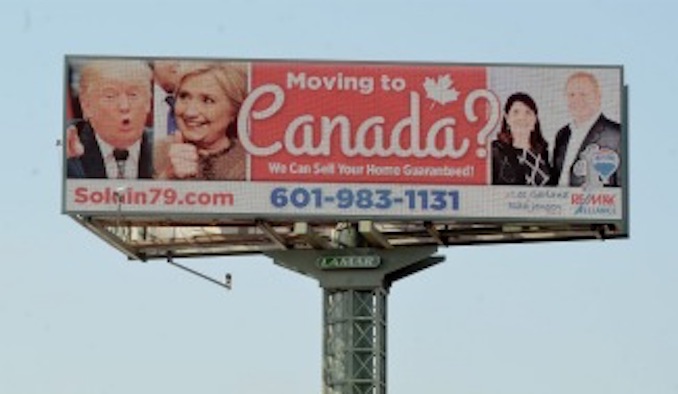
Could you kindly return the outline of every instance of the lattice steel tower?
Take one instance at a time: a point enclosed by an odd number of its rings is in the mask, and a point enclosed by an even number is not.
[[[328,250],[302,250],[271,252],[267,253],[277,264],[317,279],[323,290],[323,394],[385,394],[387,390],[387,301],[389,289],[393,282],[443,261],[442,256],[432,256],[438,249],[433,246],[393,249],[351,248]]]

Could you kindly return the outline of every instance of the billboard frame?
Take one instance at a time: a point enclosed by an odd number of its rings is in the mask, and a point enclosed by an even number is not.
[[[335,215],[254,213],[246,214],[147,213],[129,211],[124,204],[118,204],[117,210],[85,211],[67,209],[66,151],[63,152],[62,213],[69,216],[132,259],[145,260],[165,257],[170,252],[176,257],[189,256],[247,254],[292,248],[330,248],[341,247],[333,237],[336,228],[351,226],[373,247],[388,248],[406,246],[433,245],[446,246],[478,244],[629,238],[629,120],[628,101],[629,89],[624,80],[624,68],[620,65],[517,64],[513,63],[458,63],[378,61],[345,61],[306,59],[227,59],[155,57],[66,55],[64,67],[65,89],[69,89],[70,62],[74,60],[107,59],[151,61],[169,59],[192,61],[228,61],[239,62],[306,63],[373,66],[380,65],[440,67],[533,67],[547,68],[620,69],[620,111],[622,160],[620,166],[623,186],[620,191],[622,202],[620,219],[560,219],[551,221],[543,218],[485,217],[476,216],[456,217],[441,214],[418,217],[392,215],[384,216],[356,213],[343,215],[337,219]],[[147,235],[157,229],[172,235],[159,236],[152,239]],[[64,102],[64,133],[68,119],[69,103]],[[185,235],[182,229],[195,229],[193,235]],[[198,229],[210,229],[203,236]]]

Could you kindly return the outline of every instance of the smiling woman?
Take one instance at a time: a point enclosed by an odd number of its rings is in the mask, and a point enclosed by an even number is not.
[[[527,94],[520,92],[511,95],[506,101],[501,129],[496,139],[492,144],[492,184],[524,185],[533,186],[545,186],[550,178],[550,170],[547,144],[542,134],[536,102]]]
[[[247,86],[246,69],[245,64],[218,62],[207,63],[199,62],[188,62],[180,66],[181,77],[176,90],[174,109],[178,132],[158,143],[155,152],[155,161],[156,177],[166,179],[200,179],[245,180],[245,152],[236,137],[236,122],[239,109],[246,95]]]

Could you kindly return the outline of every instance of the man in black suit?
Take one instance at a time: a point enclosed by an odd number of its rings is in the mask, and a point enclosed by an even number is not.
[[[568,106],[573,121],[558,131],[555,140],[552,167],[552,185],[579,187],[621,186],[620,168],[621,164],[621,129],[620,124],[609,119],[601,113],[601,91],[597,80],[593,74],[586,72],[577,72],[569,77],[566,87]]]
[[[147,64],[141,61],[93,60],[84,64],[80,72],[79,96],[84,119],[75,123],[67,132],[67,174],[69,178],[118,178],[122,179],[151,178],[153,174],[152,157],[152,139],[150,133],[146,128],[146,122],[151,111],[151,88],[152,72]]]

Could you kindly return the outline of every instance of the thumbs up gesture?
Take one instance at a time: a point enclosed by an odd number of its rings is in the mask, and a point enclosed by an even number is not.
[[[182,179],[197,176],[199,168],[199,159],[198,150],[194,144],[184,142],[181,132],[178,129],[174,136],[174,140],[171,144],[168,153],[170,165],[170,176],[176,178]]]

